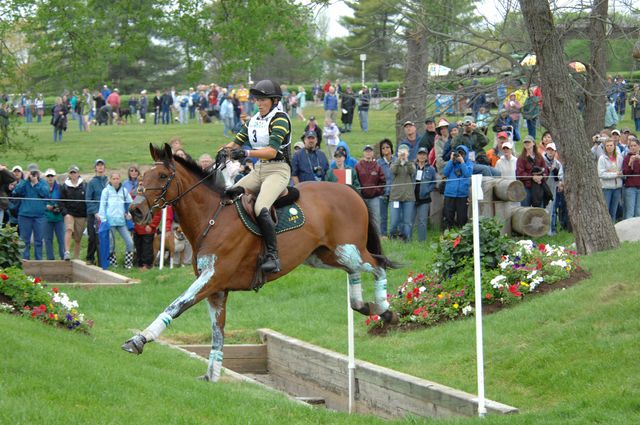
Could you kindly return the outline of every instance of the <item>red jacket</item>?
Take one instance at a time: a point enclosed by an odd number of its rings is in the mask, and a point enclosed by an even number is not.
[[[631,187],[640,188],[640,160],[634,161],[632,166],[630,161],[632,156],[631,153],[627,153],[623,160],[623,174],[627,176],[624,182],[624,187]]]
[[[147,231],[147,225],[143,224],[134,224],[134,230],[135,234],[144,235],[155,234],[157,230],[160,225],[162,216],[162,211],[158,210],[153,216],[151,221],[148,225],[151,230]],[[171,231],[173,220],[173,211],[171,206],[168,206],[167,209],[166,227],[166,232]]]
[[[516,178],[522,182],[526,188],[531,188],[532,185],[533,167],[537,166],[544,170],[545,180],[549,173],[549,172],[544,159],[542,156],[538,156],[534,164],[525,157],[518,157],[516,165]]]
[[[367,199],[376,197],[384,194],[384,187],[386,183],[386,180],[384,172],[378,163],[374,160],[370,161],[366,161],[363,159],[356,164],[355,168],[361,186],[360,191],[363,198]]]

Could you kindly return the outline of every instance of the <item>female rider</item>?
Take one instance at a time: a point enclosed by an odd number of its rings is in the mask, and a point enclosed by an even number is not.
[[[268,210],[288,185],[291,174],[289,162],[289,150],[291,131],[290,119],[287,114],[277,107],[282,96],[281,86],[272,80],[261,80],[250,91],[256,100],[258,111],[242,128],[233,141],[225,146],[229,148],[239,148],[232,151],[231,158],[237,160],[245,158],[255,158],[259,160],[251,172],[226,191],[232,197],[244,192],[245,189],[257,194],[255,205],[255,214],[265,242],[266,252],[261,268],[264,273],[276,273],[280,271],[280,263],[278,258],[275,225]]]

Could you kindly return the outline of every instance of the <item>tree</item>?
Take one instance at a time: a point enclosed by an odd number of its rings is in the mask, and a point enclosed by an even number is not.
[[[588,146],[588,138],[574,98],[571,79],[566,65],[560,36],[554,24],[554,19],[547,1],[533,0],[519,0],[529,36],[536,54],[540,73],[540,82],[544,90],[544,104],[551,129],[557,139],[563,142],[557,145],[560,156],[564,159],[565,177],[565,192],[569,215],[573,229],[578,253],[585,254],[608,249],[619,246],[619,241],[605,205],[600,184]]]
[[[608,0],[594,0],[592,10],[589,18],[590,60],[587,70],[587,80],[585,86],[585,126],[586,134],[590,136],[599,131],[604,127],[606,89],[605,85],[607,69],[607,48],[606,25],[608,10]]]

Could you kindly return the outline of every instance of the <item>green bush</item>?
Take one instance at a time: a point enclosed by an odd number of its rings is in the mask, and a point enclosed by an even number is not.
[[[22,253],[24,248],[24,242],[20,239],[16,229],[10,226],[6,226],[1,228],[0,229],[0,268],[5,268],[13,266],[21,266]]]

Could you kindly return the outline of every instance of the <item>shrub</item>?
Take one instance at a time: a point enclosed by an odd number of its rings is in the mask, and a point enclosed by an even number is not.
[[[0,268],[5,268],[13,266],[21,266],[22,253],[24,248],[24,242],[20,239],[16,229],[10,226],[0,227]]]

